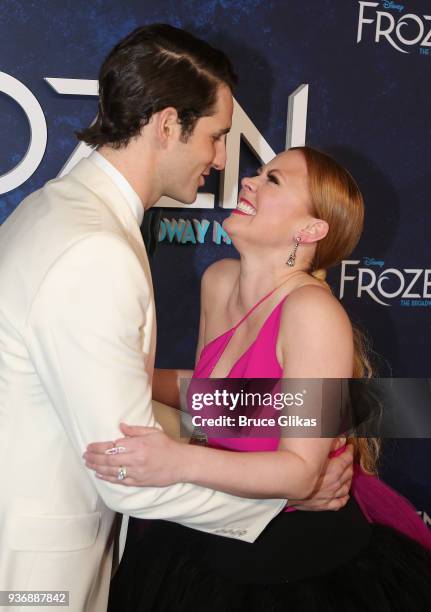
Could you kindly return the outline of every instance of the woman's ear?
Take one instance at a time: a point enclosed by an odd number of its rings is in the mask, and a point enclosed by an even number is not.
[[[327,222],[323,220],[317,219],[313,219],[306,227],[298,231],[296,234],[302,244],[312,243],[317,242],[325,238],[329,230],[329,226]]]

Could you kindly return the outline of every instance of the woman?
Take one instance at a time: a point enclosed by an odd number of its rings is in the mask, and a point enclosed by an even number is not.
[[[363,201],[353,178],[329,156],[305,147],[279,154],[253,178],[244,178],[237,208],[223,224],[240,254],[240,260],[225,260],[212,265],[202,277],[202,306],[195,378],[347,378],[367,375],[367,358],[343,308],[326,285],[312,275],[315,270],[333,266],[349,255],[359,240],[363,223]],[[148,522],[138,541],[128,543],[120,570],[114,580],[110,610],[350,610],[425,610],[431,608],[430,555],[424,547],[390,527],[370,523],[373,502],[361,506],[359,490],[340,512],[281,512],[253,545],[192,530],[162,521]],[[249,497],[272,497],[305,498],[312,493],[329,453],[334,450],[334,440],[327,438],[208,439],[211,448],[178,444],[159,431],[148,428],[122,428],[130,436],[117,442],[126,452],[110,459],[103,453],[110,444],[90,445],[86,463],[102,477],[116,483],[120,464],[128,471],[124,484],[161,486],[185,481]],[[367,489],[377,459],[377,441],[354,440],[358,465],[355,489]],[[417,527],[419,540],[426,544],[428,535],[407,503],[396,496],[413,528],[404,529],[411,535]]]

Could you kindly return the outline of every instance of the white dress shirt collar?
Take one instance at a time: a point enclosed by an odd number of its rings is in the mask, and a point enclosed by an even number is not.
[[[139,225],[139,227],[142,223],[144,215],[144,207],[141,200],[138,195],[127,180],[120,171],[115,168],[107,159],[95,150],[90,155],[88,159],[106,173],[116,185],[124,197]]]

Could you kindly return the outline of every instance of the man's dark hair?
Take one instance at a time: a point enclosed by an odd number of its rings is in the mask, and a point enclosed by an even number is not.
[[[237,80],[231,62],[224,53],[185,31],[166,24],[153,24],[138,28],[117,44],[103,62],[99,76],[99,98],[98,115],[93,125],[77,133],[78,138],[93,146],[109,144],[117,148],[124,146],[147,124],[153,114],[167,107],[174,107],[177,111],[182,130],[182,139],[186,141],[200,117],[212,115],[215,110],[218,85],[225,84],[232,90]]]

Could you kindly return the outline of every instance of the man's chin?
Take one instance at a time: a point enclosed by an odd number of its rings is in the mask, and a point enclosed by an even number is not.
[[[188,193],[188,194],[184,192],[180,193],[166,194],[169,197],[180,202],[184,204],[189,205],[193,204],[196,200],[197,196],[197,190],[192,193]]]
[[[194,193],[187,196],[184,194],[182,194],[182,197],[178,200],[185,204],[187,205],[191,205],[192,204],[196,201],[197,197],[197,191],[194,192]]]

